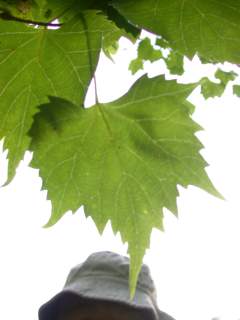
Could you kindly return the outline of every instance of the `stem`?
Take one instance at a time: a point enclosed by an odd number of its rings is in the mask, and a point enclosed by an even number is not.
[[[87,22],[83,14],[80,15],[85,31],[86,31],[86,38],[88,50],[88,54],[90,69],[90,71],[93,76],[94,87],[95,95],[95,100],[96,104],[99,104],[98,96],[97,91],[97,83],[96,79],[95,70],[92,59],[91,52],[91,48],[90,39],[89,35]]]
[[[11,13],[5,10],[1,13],[0,14],[0,19],[10,21],[15,21],[24,23],[29,24],[42,26],[49,27],[61,27],[62,25],[63,24],[53,23],[37,21],[33,21],[28,19],[24,19],[17,17],[12,16]]]
[[[94,88],[95,96],[96,104],[99,104],[98,96],[97,91],[97,85],[96,76],[94,72],[93,80],[94,84]]]

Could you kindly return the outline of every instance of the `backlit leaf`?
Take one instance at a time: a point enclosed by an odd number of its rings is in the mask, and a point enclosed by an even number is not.
[[[183,55],[178,52],[174,50],[171,50],[168,56],[164,59],[169,70],[171,74],[180,75],[182,75],[184,72],[184,59]]]
[[[0,139],[5,137],[4,147],[8,149],[9,168],[8,181],[13,178],[16,168],[24,153],[28,148],[30,138],[26,135],[32,124],[33,116],[37,111],[37,105],[46,102],[48,95],[53,95],[67,99],[78,105],[82,105],[90,81],[96,66],[102,43],[103,37],[113,30],[112,24],[102,15],[95,12],[88,12],[83,15],[78,16],[58,30],[40,29],[33,28],[17,22],[0,21],[0,72],[1,76],[0,85]]]
[[[234,85],[233,88],[233,93],[239,97],[240,97],[240,85]]]
[[[227,85],[229,81],[231,81],[235,80],[235,79],[238,75],[234,72],[233,71],[227,72],[220,69],[218,69],[215,74],[215,77],[220,80],[222,84]]]
[[[133,74],[142,69],[143,69],[144,63],[146,61],[154,62],[162,58],[162,53],[159,49],[155,49],[151,43],[150,39],[148,38],[144,38],[139,42],[137,52],[139,53],[138,54],[137,58],[131,61],[129,65],[129,70],[131,70]]]
[[[181,53],[191,58],[197,53],[203,58],[209,61],[218,62],[228,61],[234,63],[240,63],[240,54],[239,50],[240,44],[240,2],[235,0],[230,0],[226,1],[220,0],[162,0],[158,1],[154,0],[137,0],[114,0],[113,2],[115,7],[120,13],[128,18],[130,22],[140,27],[148,30],[158,35],[160,35],[170,43],[171,47],[176,49]]]
[[[206,77],[205,77],[200,80],[201,88],[201,92],[206,100],[208,98],[211,97],[221,97],[224,92],[228,83],[236,79],[237,75],[234,71],[227,72],[220,69],[218,69],[215,73],[215,78],[221,81],[217,83],[211,81]]]
[[[141,40],[138,46],[138,57],[143,60],[148,60],[152,62],[153,62],[162,58],[162,54],[160,50],[154,48],[149,38],[143,38],[145,39]]]
[[[164,49],[168,49],[169,48],[169,44],[165,39],[161,38],[157,38],[155,44],[160,47]]]
[[[154,227],[162,229],[163,207],[167,208],[176,214],[177,210],[176,199],[178,195],[177,185],[187,186],[195,185],[215,195],[220,196],[210,181],[204,169],[207,164],[199,153],[202,146],[194,133],[202,128],[191,119],[189,103],[186,99],[196,85],[187,85],[179,84],[174,81],[167,81],[162,77],[149,79],[144,76],[133,86],[127,94],[118,100],[107,104],[99,104],[87,109],[76,106],[67,101],[57,98],[50,98],[50,102],[40,108],[40,113],[35,116],[34,124],[31,130],[33,156],[32,167],[40,169],[40,175],[43,180],[43,189],[48,189],[48,197],[52,203],[52,214],[48,225],[54,224],[69,210],[75,211],[83,204],[86,216],[91,216],[101,233],[110,219],[114,232],[120,231],[123,240],[128,242],[128,249],[131,259],[131,292],[133,293],[137,278],[145,251],[148,246],[151,232]]]
[[[132,60],[129,65],[129,69],[132,73],[133,74],[134,74],[140,70],[142,70],[144,66],[143,65],[143,60],[139,58],[135,58],[137,59]]]
[[[205,77],[200,80],[201,85],[201,92],[205,99],[212,97],[220,97],[224,93],[225,87],[222,83],[217,83],[210,81],[207,77]]]

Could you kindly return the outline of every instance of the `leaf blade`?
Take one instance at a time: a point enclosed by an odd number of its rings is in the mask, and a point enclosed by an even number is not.
[[[197,0],[199,1],[183,0],[177,0],[171,1],[171,4],[166,0],[157,1],[153,0],[148,1],[142,0],[137,2],[133,0],[113,0],[114,7],[134,24],[161,36],[167,40],[173,48],[177,49],[180,53],[192,58],[194,54],[198,54],[209,61],[216,62],[221,62],[228,61],[234,63],[240,63],[239,48],[240,40],[240,27],[239,23],[240,15],[240,6],[239,2],[232,0],[227,2],[221,1]]]
[[[32,167],[40,169],[40,175],[43,179],[43,188],[48,190],[48,198],[52,201],[53,211],[50,225],[59,220],[67,210],[75,211],[83,204],[86,216],[91,216],[101,233],[110,219],[114,232],[120,231],[123,240],[128,242],[128,248],[131,258],[130,287],[133,294],[144,253],[149,244],[150,236],[153,227],[162,229],[163,207],[167,208],[176,214],[177,210],[176,199],[178,195],[177,185],[187,186],[193,184],[215,195],[220,196],[210,181],[204,169],[207,164],[198,152],[203,147],[194,134],[201,128],[191,119],[189,104],[186,99],[196,85],[186,85],[178,84],[174,81],[166,81],[162,76],[151,80],[143,76],[125,96],[114,102],[85,109],[78,108],[69,102],[51,97],[50,104],[42,107],[42,111],[35,116],[35,120],[31,131],[33,156]]]
[[[112,25],[104,16],[95,12],[86,12],[75,18],[58,30],[40,29],[35,29],[20,23],[0,21],[0,70],[2,77],[0,84],[0,116],[3,120],[0,125],[0,139],[5,137],[4,149],[8,149],[9,168],[8,173],[8,183],[14,177],[16,168],[24,153],[29,147],[29,138],[27,134],[32,124],[32,118],[38,110],[37,105],[47,102],[47,95],[55,95],[69,100],[78,105],[82,105],[84,100],[87,89],[96,67],[101,47],[103,34],[111,33]],[[25,92],[28,87],[28,96],[24,98],[20,93]],[[82,17],[86,20],[84,24]]]

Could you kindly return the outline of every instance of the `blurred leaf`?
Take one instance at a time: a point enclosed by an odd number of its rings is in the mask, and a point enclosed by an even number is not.
[[[133,74],[134,74],[140,70],[143,69],[144,65],[143,67],[143,60],[139,58],[135,58],[137,59],[132,60],[129,65],[129,69],[132,73]]]
[[[233,93],[239,97],[240,97],[240,85],[234,85],[233,88]]]
[[[157,38],[155,44],[164,49],[168,49],[169,48],[169,44],[165,39],[161,38]]]
[[[215,73],[215,75],[216,79],[220,80],[220,83],[216,83],[211,81],[206,77],[205,77],[200,80],[201,88],[201,92],[206,100],[208,98],[211,97],[221,97],[224,92],[228,83],[228,82],[233,81],[237,77],[236,73],[232,71],[228,72],[218,69]]]
[[[233,71],[227,72],[220,69],[218,69],[215,74],[215,77],[220,80],[222,84],[227,85],[229,81],[231,81],[235,80],[235,79],[238,75],[234,72]]]
[[[138,49],[138,58],[139,58],[146,61],[147,60],[153,62],[162,58],[162,54],[160,50],[155,49],[151,43],[150,39],[149,38],[145,38],[139,42]]]
[[[164,59],[169,70],[171,74],[180,75],[182,75],[184,72],[184,64],[183,55],[179,54],[177,51],[171,50],[167,58],[165,59]]]
[[[205,77],[200,80],[201,85],[201,92],[205,99],[212,97],[219,97],[224,93],[225,87],[222,83],[217,83],[210,81],[207,77]]]
[[[151,42],[149,38],[145,38],[139,42],[137,52],[138,50],[138,55],[136,59],[132,60],[129,65],[129,70],[131,70],[132,74],[134,74],[141,69],[143,69],[144,65],[144,62],[147,61],[153,62],[163,58],[162,53],[160,50],[155,49]]]

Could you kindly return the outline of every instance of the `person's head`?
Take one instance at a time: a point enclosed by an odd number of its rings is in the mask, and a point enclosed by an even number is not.
[[[156,299],[156,290],[148,267],[143,265],[139,274],[135,295],[133,299],[130,299],[129,292],[129,258],[110,252],[98,252],[89,256],[86,261],[71,270],[64,287],[62,291],[45,304],[39,310],[39,320],[144,320],[175,320],[158,309]]]

